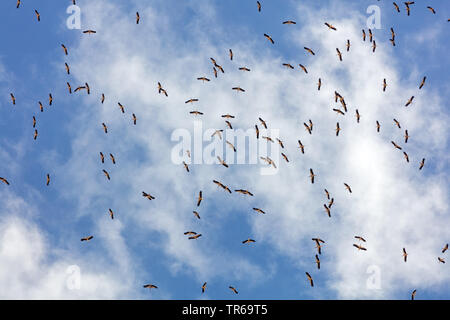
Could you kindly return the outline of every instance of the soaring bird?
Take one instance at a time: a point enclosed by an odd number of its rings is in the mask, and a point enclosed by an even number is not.
[[[304,154],[305,153],[304,149],[305,149],[303,144],[302,144],[301,140],[298,140],[299,148],[300,148],[302,153]]]
[[[425,162],[425,158],[423,158],[420,163],[419,168],[420,171],[424,166]]]
[[[118,105],[122,112],[123,113],[125,113],[125,110],[123,105],[119,102],[118,101]]]
[[[369,33],[369,41],[372,42],[373,40],[373,36],[372,31],[369,27],[368,31]]]
[[[197,233],[193,231],[188,231],[183,233],[185,234],[183,235],[196,235]]]
[[[346,47],[348,53],[349,51],[351,46],[350,41],[348,38],[347,40]]]
[[[53,101],[53,98],[51,93],[49,93],[49,106],[51,106]]]
[[[257,1],[257,6],[258,12],[261,12],[261,5],[260,1]]]
[[[231,122],[227,120],[225,122],[230,129],[233,129],[232,126]]]
[[[140,20],[140,17],[139,12],[136,12],[136,24],[139,24]]]
[[[366,39],[366,34],[364,28],[362,31],[363,41],[367,40]]]
[[[7,185],[10,185],[9,181],[5,178],[1,177],[0,176],[0,181]]]
[[[341,131],[341,129],[339,123],[340,122],[337,122],[335,132],[336,130],[336,136],[338,136],[340,131]]]
[[[239,67],[240,72],[241,71],[245,71],[250,72],[251,70],[249,68],[245,67]]]
[[[331,217],[331,215],[330,208],[325,204],[324,203],[324,207],[329,217]]]
[[[410,136],[409,137],[408,130],[405,130],[405,136],[404,134],[405,139],[405,143],[407,143]]]
[[[344,183],[345,188],[350,192],[348,193],[352,193],[352,190],[350,186],[346,183]]]
[[[325,22],[325,25],[330,29],[336,31],[337,29],[332,25],[327,22]]]
[[[40,22],[40,13],[36,10],[34,10],[37,18],[37,21]]]
[[[421,90],[424,85],[427,77],[425,76],[424,76],[419,86],[419,90],[420,88]]]
[[[81,237],[81,241],[90,241],[93,237],[91,234],[90,236],[82,238]]]
[[[65,54],[66,55],[68,55],[68,51],[66,46],[63,44],[61,44],[61,48],[62,47]]]
[[[38,104],[41,112],[43,112],[44,108],[43,109],[43,105],[39,100]]]
[[[185,100],[185,104],[190,103],[197,102],[200,100],[196,98],[192,98],[190,99],[186,101]]]
[[[398,5],[394,2],[393,3],[393,4],[397,12],[400,12],[400,9]]]
[[[249,238],[243,241],[241,242],[244,244],[257,242],[254,240]]]
[[[393,28],[392,27],[390,28],[391,34],[392,39],[395,39],[395,32]]]
[[[195,110],[193,111],[188,112],[191,114],[198,115],[203,115],[203,112],[202,112]]]
[[[226,115],[221,115],[222,118],[233,119],[235,118],[235,116],[228,114],[224,114]]]
[[[312,55],[315,55],[314,51],[311,49],[307,47],[304,47],[304,49]]]
[[[233,286],[229,286],[229,290],[230,289],[236,294],[238,294],[238,292]]]
[[[246,195],[254,196],[253,195],[253,194],[247,190],[243,189],[242,189],[233,190],[236,192],[239,193]]]
[[[408,17],[410,14],[410,10],[409,3],[405,2],[407,13]]]
[[[229,54],[230,60],[233,60],[233,53],[232,49],[229,49]]]
[[[236,151],[236,147],[230,142],[226,140],[226,144],[230,146],[233,150],[235,153]]]
[[[132,119],[135,126],[136,125],[137,119],[136,115],[133,113],[132,115]]]
[[[341,110],[336,108],[333,108],[333,112],[334,111],[339,114],[344,115],[346,114]]]
[[[304,122],[305,129],[310,133],[308,134],[312,134],[312,128],[310,126],[305,123]]]
[[[103,172],[107,179],[110,180],[110,176],[108,172],[104,169],[102,169]]]
[[[447,243],[442,250],[442,253],[445,253],[448,249],[449,246],[448,243]]]
[[[50,176],[48,173],[46,176],[46,185],[48,186],[50,183]]]
[[[68,64],[66,63],[65,62],[65,67],[67,74],[70,74],[70,68]]]
[[[108,131],[107,130],[107,127],[105,123],[102,123],[102,125],[104,129],[105,135]]]
[[[109,208],[108,212],[109,210],[109,214],[112,220],[114,219],[114,212]]]
[[[265,214],[265,211],[261,210],[263,209],[257,208],[253,208],[253,210],[259,213],[264,214]]]
[[[315,255],[316,261],[316,263],[319,270],[320,268],[320,260],[317,254]]]
[[[245,92],[245,90],[240,87],[234,87],[231,89],[239,92]]]
[[[301,64],[299,64],[300,68],[306,73],[308,73],[307,69],[306,68],[306,67]]]
[[[411,295],[411,300],[414,300],[415,298],[416,292],[417,290],[416,289],[414,290],[413,291]]]
[[[320,92],[321,84],[321,78],[319,78],[318,81],[317,86],[318,84],[318,89]]]
[[[200,216],[198,212],[197,211],[193,211],[193,213],[199,220],[200,218]]]
[[[445,260],[442,258],[438,257],[438,261],[441,263],[445,263]]]
[[[340,61],[342,61],[342,55],[339,49],[340,48],[336,48],[337,54],[339,58]]]
[[[308,280],[310,283],[311,287],[313,287],[314,286],[312,277],[310,275],[308,272],[305,272]]]
[[[36,126],[36,119],[34,115],[33,117],[33,128],[37,127]]]
[[[408,255],[404,247],[403,249],[403,254],[402,255],[404,259],[404,262],[407,262],[407,257]]]
[[[10,93],[11,101],[12,99],[12,104],[15,105],[16,103],[16,99],[13,93]]]
[[[104,164],[104,156],[102,152],[99,152],[102,164],[103,162]]]
[[[203,77],[198,77],[197,80],[200,80],[204,82],[207,81],[208,82],[211,80],[209,78]]]
[[[84,34],[94,34],[97,32],[94,30],[89,30],[91,29],[83,31]]]
[[[402,150],[402,148],[393,141],[390,142],[394,145],[394,147],[400,150]]]
[[[384,77],[383,82],[382,89],[383,87],[383,92],[385,92],[387,85],[386,79]]]
[[[356,115],[357,123],[361,122],[360,121],[360,115],[358,109],[356,109]]]
[[[321,254],[321,247],[322,249],[321,243],[325,243],[326,242],[319,238],[312,238],[313,242],[314,240],[316,244],[316,248],[318,249],[318,253]]]
[[[359,236],[355,236],[353,237],[361,241],[366,242],[366,241],[363,237]]]
[[[87,89],[87,94],[90,94],[90,88],[88,84],[89,83],[85,83],[86,91]]]
[[[271,165],[275,168],[277,168],[275,162],[271,159],[268,157],[259,157],[263,160],[270,165]]]
[[[259,130],[257,125],[255,125],[256,134],[256,138],[259,139]]]
[[[273,143],[274,142],[271,138],[266,136],[262,136],[262,138],[267,140],[268,142],[272,142]]]
[[[204,282],[204,283],[201,288],[202,289],[202,293],[204,293],[206,289],[207,282]]]
[[[380,132],[380,128],[381,126],[379,122],[380,121],[376,121],[377,132]]]
[[[330,199],[330,194],[327,189],[324,189],[324,191],[328,200]]]
[[[375,52],[377,46],[376,45],[376,41],[374,40],[373,39],[372,52]]]
[[[148,199],[148,200],[152,200],[156,198],[155,197],[143,191],[142,192],[142,196]]]
[[[295,68],[290,64],[288,63],[283,63],[282,65],[288,68],[293,69]]]
[[[395,124],[396,124],[399,129],[401,129],[401,126],[398,120],[394,119],[393,120]]]
[[[281,154],[283,158],[286,162],[289,162],[289,160],[287,156],[283,153],[281,153]]]
[[[197,200],[197,207],[198,207],[203,199],[202,195],[202,191],[200,189],[199,194]]]
[[[70,95],[72,92],[71,86],[69,82],[67,82],[67,85],[69,92]]]
[[[19,8],[21,3],[21,0],[17,0],[16,8]]]
[[[358,252],[360,250],[367,251],[367,249],[366,248],[362,246],[357,244],[354,244],[352,245],[358,249]]]
[[[187,172],[189,172],[189,168],[188,164],[184,161],[183,160],[183,165]]]
[[[190,240],[195,239],[193,240],[197,239],[203,235],[201,234],[197,234],[188,238]]]
[[[215,78],[217,78],[218,72],[217,74],[217,70],[214,66],[213,69],[213,70]]]
[[[284,149],[284,145],[282,141],[283,140],[281,140],[278,138],[275,139],[278,141],[278,142],[280,146],[280,147]]]
[[[259,120],[265,129],[267,129],[267,123],[260,117],[259,116]]]
[[[220,140],[221,139],[222,139],[221,133],[223,132],[223,129],[219,130],[215,130],[215,132],[210,136],[213,137],[216,135],[218,135]]]
[[[288,21],[284,21],[283,24],[296,24],[296,22],[292,20],[286,20]]]
[[[34,136],[34,140],[36,140],[38,135],[38,133],[37,129],[35,129]]]
[[[220,182],[216,180],[213,180],[214,183],[226,191],[227,191],[231,194],[232,193],[230,189],[226,186]]]
[[[433,14],[437,14],[436,13],[435,9],[430,6],[427,6],[427,7]]]
[[[407,102],[405,105],[406,107],[410,105],[412,102],[414,98],[414,96],[412,96]]]
[[[309,176],[311,180],[311,183],[314,184],[314,179],[316,175],[314,173],[312,168],[310,168],[310,174]]]
[[[264,38],[265,37],[273,44],[274,44],[274,40],[267,34],[264,34]]]
[[[334,202],[334,198],[331,198],[330,202],[329,200],[328,208],[330,208],[331,210],[331,206],[332,206]]]
[[[146,284],[142,287],[150,289],[154,289],[159,288],[155,285],[151,284]]]

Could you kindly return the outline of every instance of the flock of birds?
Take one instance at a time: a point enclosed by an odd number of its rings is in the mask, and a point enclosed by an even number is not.
[[[335,91],[334,102],[341,105],[331,110],[344,117],[348,112],[346,100],[341,94]],[[315,261],[318,269],[320,269],[320,260],[321,250],[325,241],[319,238],[312,238],[317,250]],[[375,53],[377,46],[371,29],[366,32],[363,28],[362,33],[362,39],[365,43],[367,37],[372,46],[372,52]],[[324,189],[327,203],[323,205],[327,215],[331,218],[331,209],[334,199],[328,190]],[[85,90],[88,95],[91,90],[87,82],[73,90],[71,84],[67,81],[67,87],[69,94]],[[219,72],[225,73],[224,69],[214,58],[210,58],[214,77],[218,78]],[[357,235],[353,237],[358,241],[352,245],[359,251],[368,251],[364,244],[366,240],[361,236]],[[197,239],[203,235],[192,231],[188,231],[184,233],[190,241]],[[233,129],[230,120],[236,118],[232,114],[222,115],[228,128]],[[218,187],[231,194],[232,190],[220,181],[212,180]],[[391,141],[394,148],[402,151],[407,162],[409,162],[409,156],[397,142]],[[313,122],[309,120],[303,124],[309,134],[313,134]],[[168,92],[159,81],[157,87],[157,92],[168,97]],[[38,138],[37,119],[33,115],[34,140]],[[260,158],[268,164],[276,168],[275,161],[266,156]],[[247,196],[254,196],[250,191],[243,189],[237,189],[233,191]],[[408,17],[414,1],[404,2]],[[332,32],[337,31],[337,27],[326,21],[324,25]],[[390,28],[391,37],[389,41],[395,47],[395,30]],[[316,175],[311,167],[309,173],[310,182],[314,184]],[[309,272],[304,272],[312,288],[315,282]],[[203,192],[199,191],[197,199],[197,207],[199,207],[203,199]],[[142,196],[150,200],[156,199],[153,195],[142,191]],[[343,53],[336,47],[336,54],[339,61],[343,61]],[[204,75],[196,79],[203,82],[208,82],[212,80]],[[81,242],[88,242],[93,239],[93,234],[82,238]],[[264,37],[273,45],[275,41],[270,35],[265,33]],[[305,147],[299,139],[298,144],[301,153],[305,154]],[[411,96],[406,102],[405,107],[411,106],[415,96]],[[213,136],[218,136],[221,140],[223,129],[214,131]],[[384,78],[381,86],[382,92],[385,92],[388,85]],[[185,101],[186,104],[192,104],[200,100],[196,98],[192,98]],[[345,46],[347,53],[351,47],[351,41],[347,38]],[[425,75],[419,85],[419,90],[424,87],[427,78]],[[312,56],[316,54],[311,48],[304,47],[305,51]],[[143,288],[154,289],[159,288],[153,284],[145,284]],[[204,114],[200,110],[194,110],[189,113],[197,116]],[[271,137],[261,136],[268,143],[276,143]],[[266,121],[259,117],[260,125],[267,130]],[[228,164],[218,156],[218,163],[228,168]],[[249,238],[241,242],[247,244],[256,243],[254,239]],[[358,124],[361,116],[357,108],[354,113]],[[257,123],[255,128],[256,138],[260,138],[260,130]],[[281,23],[287,25],[295,25],[296,21],[288,20]],[[350,185],[344,182],[344,187],[348,192],[353,193]],[[83,34],[97,34],[95,30],[83,30]],[[245,93],[245,89],[238,87],[232,87],[234,91]],[[111,179],[109,172],[102,168],[102,170],[107,180]],[[293,65],[286,63],[281,64],[288,69],[296,69]],[[12,104],[16,106],[16,98],[14,94],[10,93]],[[105,155],[99,151],[101,164],[105,163]],[[421,171],[425,164],[425,157],[420,162],[418,167]],[[66,73],[70,76],[70,66],[66,61],[65,66]],[[137,125],[137,117],[133,112],[132,117],[132,124]],[[264,210],[254,207],[254,211],[260,214],[266,214]],[[409,137],[408,130],[405,130],[404,143],[408,142]],[[318,78],[317,90],[321,91],[322,79]],[[51,92],[48,98],[48,105],[52,106],[53,98]],[[125,107],[118,101],[118,106],[122,113],[125,113]],[[0,181],[7,185],[11,183],[5,178],[0,176]],[[408,252],[403,247],[403,258],[406,263]],[[116,164],[115,156],[109,152],[111,163]],[[108,213],[111,219],[115,219],[113,210],[109,208]],[[40,100],[38,103],[40,112],[44,112],[44,106]],[[338,121],[335,130],[338,137],[341,129]],[[236,153],[236,148],[230,141],[225,142]],[[261,13],[262,7],[260,1],[256,1],[257,9]],[[275,138],[279,145],[284,149],[284,144],[280,138]],[[68,56],[68,50],[65,45],[61,44],[64,54]],[[307,74],[308,70],[304,65],[299,64],[300,69]],[[136,24],[140,24],[140,14],[136,11]],[[35,9],[37,22],[41,21],[40,13]],[[394,124],[401,130],[400,121],[393,119]],[[102,122],[104,133],[108,134],[108,126]],[[233,60],[234,55],[232,49],[229,49],[229,59]],[[239,70],[247,72],[252,71],[247,67],[239,67]],[[380,132],[381,124],[376,120],[376,131]],[[50,185],[50,174],[46,174],[46,185]],[[394,9],[400,13],[400,7],[393,1]],[[287,155],[281,151],[281,155],[285,161],[289,162]],[[184,160],[183,164],[187,172],[189,172],[189,165]],[[239,294],[235,287],[228,286],[233,293]],[[200,219],[199,211],[193,211],[195,218]],[[105,101],[105,96],[102,92],[100,100],[102,105]],[[201,287],[202,293],[206,291],[207,281]],[[447,243],[440,252],[445,253],[448,249]],[[445,263],[444,258],[438,257],[438,263]],[[411,300],[416,296],[416,290],[411,293]],[[435,14],[434,8],[427,6],[428,10]],[[17,8],[21,7],[21,1],[17,0]],[[190,150],[185,152],[190,158]],[[74,5],[77,1],[71,0]]]

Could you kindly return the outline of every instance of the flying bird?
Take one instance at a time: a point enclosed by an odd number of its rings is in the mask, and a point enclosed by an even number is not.
[[[414,300],[415,298],[416,292],[417,290],[416,289],[414,290],[413,291],[411,295],[411,300]]]
[[[12,99],[12,104],[15,105],[16,103],[16,99],[13,93],[10,93],[11,101]]]
[[[424,76],[419,86],[419,90],[420,88],[421,90],[424,85],[427,77],[425,76]]]
[[[309,273],[307,272],[305,272],[308,280],[312,288],[314,285],[313,280]]]
[[[287,156],[283,153],[281,153],[281,154],[283,158],[286,162],[289,162],[289,160]]]
[[[67,74],[70,74],[70,68],[68,64],[66,63],[65,62],[65,67]]]
[[[189,168],[188,164],[184,161],[183,160],[183,165],[187,172],[189,172]]]
[[[342,61],[342,55],[339,49],[337,48],[336,47],[337,54],[339,58],[340,61]]]
[[[196,98],[191,98],[193,99],[190,99],[186,101],[185,100],[185,104],[190,103],[197,102],[200,100]]]
[[[19,8],[21,3],[21,0],[17,0],[16,8]]]
[[[247,190],[243,189],[242,189],[233,190],[236,192],[239,193],[246,195],[254,196],[253,195],[253,194]]]
[[[318,89],[320,92],[321,84],[321,78],[319,78],[318,81],[317,86],[318,84]]]
[[[201,234],[197,234],[188,238],[190,240],[195,239],[193,240],[197,239],[202,236]]]
[[[238,292],[233,286],[229,286],[229,290],[230,289],[236,294],[238,294]]]
[[[425,158],[423,158],[420,163],[419,168],[420,171],[424,166],[425,162]]]
[[[198,212],[197,211],[193,211],[193,213],[199,220],[200,218],[200,216]]]
[[[381,126],[379,122],[380,121],[376,121],[377,132],[380,132],[380,128]]]
[[[81,237],[81,241],[91,241],[89,240],[93,239],[93,237],[91,234],[90,236],[82,238]]]
[[[330,29],[336,31],[337,29],[332,25],[327,22],[325,22],[325,25]]]
[[[7,185],[10,185],[9,181],[5,178],[1,177],[0,176],[0,181]]]
[[[229,54],[230,60],[233,60],[233,54],[232,49],[229,49]]]
[[[341,131],[341,129],[339,123],[340,122],[337,122],[335,132],[336,130],[336,136],[338,136],[340,131]]]
[[[265,214],[265,211],[261,210],[263,209],[257,208],[253,208],[253,210],[259,213],[264,214]]]
[[[40,22],[40,13],[36,10],[34,10],[37,18],[37,21]]]
[[[405,107],[409,106],[412,102],[414,98],[414,96],[412,96],[407,102],[405,105]]]
[[[37,127],[36,126],[36,119],[34,115],[33,117],[33,128]]]
[[[230,146],[233,150],[235,152],[236,152],[236,148],[235,147],[231,142],[227,141],[226,140],[226,144]]]
[[[373,39],[372,52],[375,52],[376,48],[376,41],[374,40]]]
[[[351,40],[347,39],[347,42],[346,47],[348,53],[351,46],[350,41]]]
[[[136,125],[137,119],[135,114],[133,112],[132,117],[132,118],[134,125]]]
[[[442,258],[438,257],[438,260],[440,263],[444,263],[445,265],[445,260]]]
[[[385,92],[387,85],[386,79],[383,79],[383,92]]]
[[[299,64],[300,68],[306,73],[308,73],[307,69],[306,68],[306,67],[301,64]]]
[[[204,282],[204,283],[201,288],[202,289],[202,293],[204,293],[206,289],[207,282]]]
[[[257,242],[254,240],[249,238],[243,241],[241,242],[244,244]]]
[[[394,2],[393,3],[393,4],[395,8],[397,11],[398,12],[400,12],[400,9],[398,5]]]
[[[358,109],[356,109],[356,115],[357,123],[361,122],[360,121],[360,115]]]
[[[200,80],[204,82],[207,81],[208,82],[211,80],[209,78],[203,77],[198,77],[197,80]]]
[[[427,6],[427,7],[433,14],[437,14],[436,13],[435,9],[430,6]]]
[[[312,55],[315,55],[314,51],[311,49],[307,47],[304,47],[304,49]]]
[[[398,120],[394,119],[393,120],[395,124],[396,124],[399,129],[401,129],[401,126]]]
[[[136,24],[139,24],[140,20],[140,17],[139,12],[136,12]]]
[[[363,41],[367,40],[366,39],[366,34],[364,28],[362,31]]]
[[[261,12],[261,5],[260,1],[257,1],[257,6],[258,12]]]
[[[49,93],[49,106],[51,106],[53,101],[53,98],[51,93]]]
[[[38,135],[38,133],[37,129],[35,129],[34,136],[34,140],[36,140]]]
[[[344,183],[345,188],[350,192],[348,193],[352,193],[352,190],[350,186],[346,183]]]
[[[94,30],[86,30],[82,32],[85,34],[94,34],[97,32]]]
[[[286,20],[288,21],[284,21],[283,24],[296,24],[296,22],[291,20]]]
[[[230,189],[226,186],[220,182],[216,180],[213,180],[214,183],[226,191],[227,191],[231,194],[232,193]]]
[[[331,215],[330,208],[325,204],[324,203],[324,207],[329,217],[331,218]]]
[[[159,288],[155,285],[151,284],[147,284],[142,287],[150,289],[154,289]]]
[[[234,87],[231,89],[239,92],[245,92],[245,90],[240,87]]]
[[[249,68],[245,67],[240,67],[239,70],[241,71],[245,71],[250,72],[251,70]]]
[[[48,173],[46,176],[46,185],[48,186],[50,183],[50,176]]]
[[[448,249],[449,246],[448,243],[447,243],[442,250],[442,253],[445,253]]]
[[[69,82],[67,82],[67,85],[69,92],[70,95],[72,92],[71,86]]]
[[[66,55],[68,55],[68,51],[65,45],[63,44],[61,44],[61,48],[62,47],[65,54]]]
[[[265,121],[260,117],[259,116],[259,120],[265,129],[267,129],[267,125]]]
[[[105,135],[108,131],[107,130],[107,127],[105,123],[102,123],[102,125],[104,129]]]
[[[366,241],[363,237],[359,236],[355,236],[353,237],[361,241],[366,242]]]
[[[319,270],[320,268],[320,260],[317,254],[315,255],[316,261],[316,263]]]
[[[316,175],[314,173],[312,168],[310,168],[310,174],[309,176],[311,180],[311,183],[314,184],[314,179]]]
[[[156,198],[155,197],[143,191],[142,192],[142,196],[148,199],[148,200],[152,200]]]
[[[114,212],[109,208],[108,212],[109,210],[109,214],[112,220],[114,219]]]
[[[107,179],[110,180],[110,176],[108,172],[104,169],[102,170]]]
[[[265,37],[273,44],[274,44],[274,40],[267,34],[264,34],[264,38]]]
[[[404,134],[405,139],[405,143],[407,143],[410,136],[409,137],[408,130],[405,130],[405,136]]]
[[[404,262],[407,262],[407,257],[408,255],[404,247],[403,249],[403,254],[402,255],[404,259]]]
[[[358,252],[360,250],[367,251],[367,249],[366,248],[362,246],[357,244],[354,244],[352,245],[358,249]]]
[[[198,207],[203,199],[202,195],[202,191],[199,191],[199,194],[197,200],[197,207]]]

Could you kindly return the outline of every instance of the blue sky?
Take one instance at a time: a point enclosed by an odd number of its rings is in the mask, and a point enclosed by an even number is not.
[[[417,288],[419,299],[449,299],[449,264],[438,264],[437,256],[447,258],[439,251],[449,240],[448,221],[448,88],[449,45],[445,38],[450,6],[445,0],[413,4],[408,18],[403,3],[399,14],[388,1],[282,1],[262,1],[262,12],[257,12],[256,1],[131,1],[76,1],[81,10],[81,30],[69,30],[66,25],[68,1],[24,1],[18,10],[13,0],[0,2],[2,16],[0,34],[4,42],[0,55],[0,176],[9,179],[11,186],[0,185],[0,229],[11,235],[0,250],[0,282],[14,288],[2,298],[273,299],[408,299],[412,290]],[[262,116],[284,141],[290,164],[278,158],[279,171],[273,176],[260,176],[259,165],[232,165],[227,169],[219,165],[191,164],[189,173],[171,159],[171,133],[178,128],[192,131],[194,117],[187,112],[196,108],[203,111],[203,128],[227,129],[220,115],[228,112],[237,115],[231,121],[236,128],[252,129]],[[367,7],[374,4],[380,7],[381,29],[372,29],[378,46],[375,53],[361,39],[361,29],[366,29]],[[81,270],[81,289],[66,289],[67,266],[76,264]],[[335,118],[334,90],[344,95],[350,110],[346,118]],[[381,271],[381,289],[367,289],[367,266],[376,265]],[[405,147],[412,160],[407,165],[402,154],[390,146],[391,139],[401,143],[405,127],[412,137]],[[323,212],[324,188],[330,190],[336,201],[331,222]],[[215,178],[234,189],[249,189],[255,197],[224,193],[211,182]],[[317,236],[326,240],[319,271],[313,262],[316,252],[311,238]],[[368,238],[368,252],[355,252],[351,244],[356,233]],[[88,81],[92,93],[67,93],[67,80],[74,89]],[[215,80],[209,58],[214,57],[226,70]],[[202,189],[205,199],[198,210],[202,220],[193,218],[198,191]],[[302,123],[313,118],[316,132],[309,137]],[[187,240],[182,233],[191,229],[203,234],[198,240]],[[168,99],[157,93],[158,80],[169,91]],[[318,179],[313,186],[308,181],[309,168],[314,168]],[[303,158],[296,145],[299,138],[306,144],[306,154]],[[32,116],[37,118],[38,139],[33,141]],[[354,190],[350,198],[341,185],[347,180]],[[396,48],[389,44],[391,26],[396,32]],[[304,273],[309,271],[315,280],[314,289],[309,286]],[[338,139],[333,135],[336,121],[344,128]],[[405,266],[400,252],[406,246],[410,259]],[[345,55],[341,64],[335,54],[335,43]],[[154,283],[160,288],[151,292],[141,286],[146,283]],[[354,118],[355,107],[363,116],[358,128]],[[257,217],[251,207],[264,208],[268,213]],[[205,74],[212,82],[203,85],[195,79]],[[247,92],[237,95],[229,89],[241,85]],[[382,135],[376,135],[375,118],[382,123]],[[416,97],[411,107],[404,109],[404,104],[412,94]],[[157,197],[151,202],[141,196],[143,190]],[[291,73],[280,65],[286,61],[296,67]],[[302,47],[313,47],[317,55],[311,58]],[[388,79],[387,93],[383,95],[381,87],[383,77]],[[90,243],[81,243],[79,238],[92,234],[94,238]],[[186,107],[185,100],[195,97],[201,102]],[[299,72],[298,63],[308,66],[308,76]],[[247,247],[240,242],[250,237],[258,241]],[[329,21],[339,29],[334,33],[323,25]],[[317,77],[322,77],[324,89],[316,91]],[[417,87],[425,74],[428,80],[420,92]],[[349,53],[344,51],[347,37],[353,42]],[[418,162],[426,157],[425,169],[418,172]],[[262,36],[269,33],[276,42],[273,46]],[[111,173],[111,182],[104,179],[102,168]],[[400,119],[402,130],[395,128],[392,118]],[[116,102],[125,104],[126,114],[121,114]],[[131,113],[138,116],[138,126],[132,126]],[[202,296],[200,286],[207,280],[208,290]],[[94,36],[80,33],[87,29],[98,30]],[[108,207],[117,214],[114,220],[108,219]],[[243,65],[252,69],[248,74],[236,69]],[[51,185],[45,186],[45,174],[51,173]],[[113,165],[107,154],[114,153],[118,164]],[[107,156],[103,165],[98,158],[100,150]],[[135,24],[135,11],[141,13],[140,25]],[[109,133],[105,135],[100,123],[107,122]],[[282,25],[284,20],[296,20],[296,25]],[[16,95],[16,106],[12,106],[9,93]],[[238,288],[238,296],[228,289],[229,284]],[[71,66],[71,75],[65,73],[64,62]],[[437,10],[435,16],[425,7],[429,4]],[[228,49],[233,48],[234,61],[228,59]],[[37,22],[33,9],[40,11],[41,21]],[[49,92],[53,97],[53,105],[47,108]],[[39,112],[38,101],[44,103],[45,111]],[[105,104],[100,103],[101,92],[106,94]],[[68,56],[63,55],[62,43],[68,48]],[[19,248],[13,255],[6,246]]]

